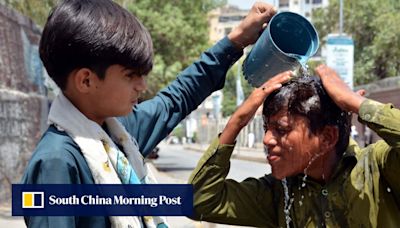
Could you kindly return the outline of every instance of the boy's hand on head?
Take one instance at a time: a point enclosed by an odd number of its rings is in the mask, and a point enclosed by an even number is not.
[[[228,36],[228,37],[237,47],[242,49],[251,44],[255,43],[262,31],[266,26],[266,24],[271,20],[272,16],[276,14],[276,9],[271,5],[266,3],[256,2],[252,7],[248,14],[242,21]]]
[[[281,85],[289,81],[293,73],[290,71],[286,71],[276,75],[270,79],[261,86],[253,91],[249,96],[244,103],[237,111],[238,112],[242,107],[243,106],[251,106],[255,108],[254,113],[258,108],[258,107],[262,105],[265,99],[272,93],[283,86]]]
[[[257,110],[263,103],[266,98],[277,89],[281,88],[283,84],[289,81],[292,75],[292,71],[287,71],[279,74],[273,77],[262,85],[262,86],[253,90],[253,91],[240,107],[236,110],[228,122],[225,128],[220,136],[220,144],[233,144],[237,136],[242,128],[246,126],[253,117]]]
[[[352,91],[348,86],[333,69],[323,64],[319,66],[315,70],[317,74],[321,79],[323,85],[328,94],[331,98],[339,107],[345,111],[350,111],[357,114],[362,102],[366,99],[361,95],[363,95],[361,91],[357,92]]]

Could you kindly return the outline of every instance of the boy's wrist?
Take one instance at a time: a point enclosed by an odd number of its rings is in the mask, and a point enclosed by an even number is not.
[[[358,114],[362,103],[366,100],[366,98],[359,95],[356,95],[358,96],[349,97],[346,105],[345,110],[348,111]]]
[[[228,39],[233,43],[236,48],[242,50],[248,45],[242,38],[242,30],[238,28],[236,28],[228,34]]]

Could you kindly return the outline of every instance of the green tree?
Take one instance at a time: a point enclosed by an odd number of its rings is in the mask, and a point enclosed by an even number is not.
[[[236,83],[238,71],[238,64],[242,64],[242,62],[240,61],[236,64],[228,71],[225,83],[223,90],[222,114],[225,118],[231,115],[236,109],[237,108],[236,103]],[[243,76],[243,72],[241,71],[240,70],[240,75],[242,87],[244,94],[245,98],[249,96],[249,95],[253,89]]]
[[[171,80],[175,79],[178,73],[192,62],[199,57],[200,53],[210,46],[208,42],[208,30],[207,13],[212,9],[226,3],[226,0],[204,0],[200,1],[184,0],[172,0],[168,1],[162,0],[138,0],[132,3],[127,3],[127,8],[137,16],[149,30],[153,39],[155,55],[155,64],[154,69],[150,74],[148,80],[149,88],[145,98],[151,97],[161,88],[168,84]]]
[[[355,42],[355,67],[354,72],[356,85],[368,83],[372,81],[389,77],[400,75],[400,38],[398,34],[400,34],[400,15],[398,12],[400,9],[400,1],[396,0],[344,0],[344,32],[352,36]],[[329,33],[338,33],[339,24],[339,0],[330,1],[329,7],[316,10],[313,13],[313,22],[319,32],[320,38],[324,37]]]
[[[24,15],[30,18],[37,24],[40,26],[43,26],[47,19],[49,13],[52,7],[54,7],[58,1],[59,0],[1,0],[0,2],[5,5],[11,7],[20,12]]]

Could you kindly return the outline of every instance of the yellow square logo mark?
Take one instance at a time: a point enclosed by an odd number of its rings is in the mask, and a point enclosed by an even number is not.
[[[22,192],[22,208],[44,208],[44,192]]]

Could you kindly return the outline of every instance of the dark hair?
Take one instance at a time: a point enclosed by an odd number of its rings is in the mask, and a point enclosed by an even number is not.
[[[106,70],[110,65],[118,64],[132,70],[139,75],[145,75],[152,69],[153,63],[153,47],[150,35],[147,30],[136,17],[111,0],[63,0],[60,4],[55,7],[50,14],[45,25],[40,42],[40,56],[49,75],[63,91],[65,89],[68,75],[75,69],[87,67],[96,72],[99,78],[103,79]]]
[[[294,78],[278,90],[268,96],[264,103],[263,112],[264,117],[267,121],[270,116],[277,114],[280,110],[286,110],[290,114],[295,114],[303,116],[308,119],[311,133],[316,134],[318,130],[322,130],[324,126],[329,125],[337,126],[339,131],[339,138],[336,147],[337,154],[343,153],[349,144],[351,121],[351,114],[348,113],[340,109],[331,99],[323,87],[319,77],[311,76],[305,76],[303,77]]]

